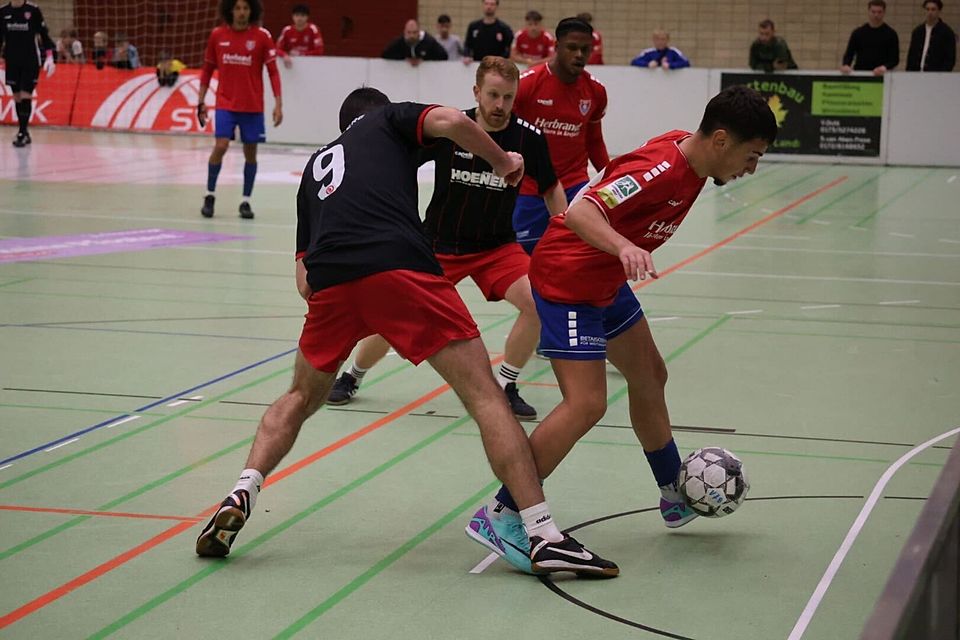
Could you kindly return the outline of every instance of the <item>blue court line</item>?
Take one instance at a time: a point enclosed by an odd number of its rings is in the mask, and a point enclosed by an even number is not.
[[[298,349],[293,348],[223,375],[168,396],[138,408],[129,413],[121,414],[109,419],[67,435],[29,450],[1,460],[0,465],[11,463],[91,432],[122,419],[128,418],[139,412],[147,411],[169,401],[174,400],[192,392],[217,383],[259,366],[289,355]]]

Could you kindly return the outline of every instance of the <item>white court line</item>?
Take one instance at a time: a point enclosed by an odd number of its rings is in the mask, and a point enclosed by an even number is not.
[[[81,438],[77,437],[72,439],[53,446],[43,450],[45,452],[50,452],[79,440]]]
[[[906,238],[915,238],[916,236],[912,234],[907,234],[895,232],[889,232],[890,236]]]
[[[13,466],[13,463],[11,463],[0,467],[0,471],[4,470]]]
[[[36,217],[73,218],[116,220],[139,222],[160,222],[169,225],[173,224],[210,225],[209,220],[203,219],[164,217],[146,217],[92,214],[79,212],[71,213],[25,211],[9,209],[0,209],[0,213]],[[220,227],[232,227],[250,230],[252,224],[248,223],[233,222],[228,220],[221,220],[216,224]],[[256,228],[296,229],[296,224],[281,224],[257,222]]]
[[[955,181],[957,179],[957,175],[952,175],[947,179],[947,183],[951,183]]]
[[[659,322],[676,320],[682,318],[679,316],[671,316],[668,317],[647,318],[648,322]]]
[[[897,300],[893,301],[883,301],[876,303],[879,305],[897,305],[916,304],[920,302],[920,300]]]
[[[827,221],[817,220],[811,220],[810,222],[814,224],[825,226],[827,226],[831,225],[831,222]]]
[[[186,404],[190,401],[183,399],[176,401],[168,404],[167,407],[174,407],[179,406],[185,404]]]
[[[958,240],[948,239],[942,238],[937,241],[944,243],[955,244],[960,244],[960,240]]]
[[[119,425],[123,424],[139,419],[140,416],[129,416],[125,418],[110,424],[105,428],[113,428]]]
[[[725,315],[732,315],[753,314],[761,313],[764,311],[761,309],[754,309],[752,310],[747,310],[727,311]]]
[[[688,270],[680,270],[670,275],[674,277],[683,276],[728,277],[756,278],[763,279],[794,280],[825,281],[860,282],[886,284],[905,284],[960,287],[960,281],[953,282],[939,281],[911,280],[877,278],[847,277],[812,276],[785,274],[764,274],[729,272],[719,272]]]
[[[487,568],[495,561],[500,557],[495,553],[492,552],[476,565],[469,573],[474,574],[478,574],[483,572]]]
[[[801,310],[811,310],[820,309],[835,308],[839,308],[842,306],[839,304],[823,304],[819,305],[813,305],[801,306]]]
[[[911,459],[924,450],[940,441],[960,432],[960,426],[918,445],[902,456],[887,469],[878,481],[826,570],[789,636],[787,640],[799,640],[803,635],[824,596],[832,581],[879,499],[886,486],[895,473]]]

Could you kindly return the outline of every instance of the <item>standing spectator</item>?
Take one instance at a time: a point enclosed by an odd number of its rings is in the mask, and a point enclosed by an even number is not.
[[[450,16],[446,14],[442,14],[438,17],[437,24],[437,34],[436,39],[447,52],[449,60],[455,60],[461,58],[464,52],[462,40],[458,36],[451,33],[452,22]]]
[[[201,211],[202,217],[213,218],[215,203],[215,190],[223,159],[239,127],[244,156],[242,201],[239,207],[239,214],[242,219],[254,219],[254,214],[250,201],[257,171],[257,145],[265,141],[263,71],[266,66],[276,104],[272,116],[274,127],[279,126],[283,119],[280,75],[276,65],[276,53],[275,44],[270,32],[258,25],[262,12],[261,0],[219,0],[219,10],[223,23],[212,30],[206,47],[198,97],[197,116],[200,127],[205,127],[207,118],[205,99],[214,70],[218,71],[219,79],[216,95],[215,144],[208,161],[207,191]]]
[[[409,19],[405,25],[403,35],[390,42],[382,52],[382,58],[390,60],[406,60],[413,66],[417,66],[424,60],[436,61],[448,59],[447,52],[439,42],[429,34],[421,30],[416,19]]]
[[[164,51],[159,54],[159,61],[156,68],[156,74],[158,82],[160,86],[173,87],[176,83],[179,77],[180,72],[187,67],[181,60],[174,59],[168,52]]]
[[[41,65],[49,78],[55,71],[54,55],[55,45],[50,36],[41,11],[37,6],[24,0],[13,0],[0,7],[0,47],[3,51],[6,84],[10,87],[20,130],[12,143],[16,147],[20,148],[32,143],[28,131],[28,125],[32,110],[32,95],[39,78]],[[38,46],[38,37],[42,48]]]
[[[775,70],[798,69],[790,50],[785,40],[775,34],[775,23],[769,19],[765,19],[758,23],[758,36],[751,46],[749,54],[749,65],[751,69],[758,71],[771,72]]]
[[[110,54],[108,50],[109,37],[107,33],[102,31],[97,31],[93,37],[93,55],[92,59],[98,70],[103,69],[106,64],[110,62]]]
[[[82,44],[79,40],[77,30],[73,29],[69,30],[65,29],[61,31],[60,36],[56,43],[57,61],[61,63],[84,63],[84,57]]]
[[[309,7],[304,4],[296,4],[292,10],[292,24],[285,26],[281,32],[276,44],[278,56],[283,60],[284,65],[289,69],[293,64],[292,56],[324,56],[324,43],[322,35],[317,25],[309,21]]]
[[[884,22],[886,6],[885,0],[868,0],[868,22],[855,29],[851,34],[840,69],[845,74],[849,74],[851,70],[872,71],[874,76],[882,76],[886,71],[893,70],[899,62],[899,42],[897,32]]]
[[[511,59],[516,62],[526,64],[531,66],[547,60],[554,54],[556,40],[554,36],[542,27],[543,16],[537,11],[531,10],[525,15],[526,28],[518,32],[511,53]]]
[[[923,6],[926,12],[926,21],[915,28],[912,33],[908,54],[906,71],[912,71],[948,72],[954,69],[956,57],[956,33],[939,17],[943,5],[941,0],[925,0]]]
[[[680,50],[669,45],[669,33],[663,30],[656,30],[652,34],[653,47],[644,50],[635,58],[631,61],[631,65],[641,67],[671,69],[678,69],[690,66],[690,61]]]
[[[509,58],[514,35],[510,27],[496,17],[499,0],[483,0],[483,18],[470,23],[468,27],[464,47],[464,64],[468,64],[473,61],[481,61],[484,57],[491,55]]]
[[[593,46],[591,54],[587,61],[587,65],[600,65],[604,64],[603,55],[603,45],[602,36],[600,32],[595,29],[593,31]],[[584,12],[575,16],[592,27],[592,15],[588,12]]]
[[[138,69],[141,65],[137,48],[130,42],[126,34],[121,32],[117,34],[116,39],[117,45],[114,50],[112,61],[113,66],[119,69]]]

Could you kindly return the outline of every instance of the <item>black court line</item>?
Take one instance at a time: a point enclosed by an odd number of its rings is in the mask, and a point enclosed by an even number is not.
[[[42,389],[24,388],[19,388],[3,387],[4,391],[58,394],[93,396],[116,397],[142,399],[150,399],[154,400],[162,398],[162,396],[113,393],[79,391],[67,390]]]
[[[925,501],[929,498],[926,497],[914,496],[884,496],[885,499],[890,500],[897,500],[920,501]]]
[[[660,636],[677,640],[696,640],[688,636],[685,636],[669,631],[652,627],[636,621],[627,619],[589,604],[566,592],[554,582],[549,575],[539,576],[540,582],[552,592],[571,603],[597,615],[628,626],[646,631]],[[626,516],[659,511],[659,506],[628,511],[600,517],[578,524],[564,530],[565,535],[581,529],[602,522]],[[823,496],[774,496],[751,498],[747,498],[748,501],[762,501],[812,499],[864,499],[863,495],[825,495]]]

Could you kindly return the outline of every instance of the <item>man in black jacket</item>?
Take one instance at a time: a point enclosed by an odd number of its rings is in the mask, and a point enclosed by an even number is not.
[[[411,19],[406,22],[403,35],[390,42],[383,51],[382,58],[393,60],[407,60],[412,66],[416,66],[423,60],[448,60],[447,52],[434,37],[424,31],[420,30],[417,20]]]
[[[896,31],[884,22],[886,6],[885,0],[869,0],[868,5],[868,22],[855,29],[851,34],[840,69],[845,75],[853,71],[872,71],[875,76],[882,76],[886,71],[893,70],[899,62],[899,40]]]
[[[912,33],[907,58],[907,71],[949,72],[954,68],[956,56],[956,34],[947,24],[940,19],[940,15],[943,5],[942,0],[925,0],[923,6],[926,12],[926,21],[915,28]]]

